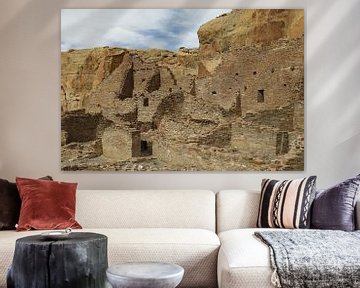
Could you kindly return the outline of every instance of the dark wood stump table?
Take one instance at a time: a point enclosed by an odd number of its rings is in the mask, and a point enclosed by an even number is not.
[[[106,270],[108,266],[107,251],[107,236],[95,233],[79,232],[72,232],[66,239],[58,240],[48,240],[40,235],[19,238],[16,242],[13,262],[8,274],[7,283],[7,288],[101,288],[106,286]]]

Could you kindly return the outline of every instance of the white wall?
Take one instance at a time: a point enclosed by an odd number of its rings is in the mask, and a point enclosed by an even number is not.
[[[214,190],[233,188],[259,189],[261,178],[268,177],[283,179],[313,174],[318,175],[318,187],[325,187],[347,177],[352,177],[360,172],[360,0],[310,0],[306,1],[290,0],[221,0],[216,1],[204,0],[189,1],[137,0],[112,1],[108,0],[65,0],[61,1],[37,0],[1,1],[0,18],[0,178],[14,180],[15,176],[38,177],[46,174],[63,181],[76,181],[82,189],[188,188],[206,188]],[[216,172],[142,172],[60,172],[60,8],[170,8],[172,7],[217,8],[304,8],[306,17],[305,86],[305,117],[305,171],[300,173]]]

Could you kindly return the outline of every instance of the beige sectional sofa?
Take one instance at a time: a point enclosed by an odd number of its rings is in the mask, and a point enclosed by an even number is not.
[[[268,247],[253,236],[256,225],[257,212],[259,203],[259,192],[255,192],[239,190],[227,190],[216,193],[206,190],[118,190],[114,191],[106,190],[78,190],[76,218],[83,227],[83,231],[97,232],[108,236],[108,253],[109,265],[122,262],[137,261],[162,261],[176,263],[184,267],[185,271],[184,277],[180,287],[218,287],[223,288],[250,287],[273,287],[270,281],[271,272]],[[45,231],[16,232],[12,231],[0,231],[0,288],[6,287],[6,274],[12,260],[16,238],[37,234]],[[358,220],[360,224],[360,205],[358,205]]]

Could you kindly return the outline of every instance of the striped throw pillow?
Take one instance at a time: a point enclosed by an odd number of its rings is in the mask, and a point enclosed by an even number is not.
[[[257,227],[268,228],[286,228],[290,229],[299,228],[309,228],[310,222],[310,207],[315,195],[316,176],[312,176],[301,179],[287,180],[282,181],[267,179],[263,179],[261,187],[261,195],[257,223]]]

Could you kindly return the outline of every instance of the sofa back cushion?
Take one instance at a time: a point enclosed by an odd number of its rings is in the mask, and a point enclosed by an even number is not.
[[[242,190],[223,190],[217,193],[216,196],[217,233],[233,229],[248,228],[256,228],[257,219],[260,199],[260,191],[254,191]],[[360,199],[357,199],[355,210],[355,220],[356,230],[360,230]]]
[[[242,228],[255,228],[256,226],[260,197],[260,192],[243,190],[224,190],[217,193],[216,198],[217,204],[217,233],[228,230]]]
[[[84,228],[195,228],[204,229],[215,231],[215,196],[214,192],[207,190],[77,190],[76,218]]]

